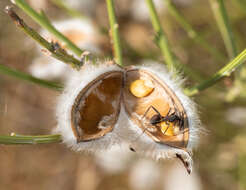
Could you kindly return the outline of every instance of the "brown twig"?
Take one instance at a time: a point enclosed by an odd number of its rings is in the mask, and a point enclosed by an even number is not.
[[[28,35],[37,42],[43,47],[47,49],[50,53],[51,56],[61,61],[70,65],[74,68],[80,68],[83,63],[83,62],[77,59],[73,56],[68,54],[58,43],[51,42],[51,43],[46,40],[41,36],[34,30],[27,25],[24,21],[24,20],[19,17],[13,10],[11,6],[7,6],[5,9],[5,11],[10,17],[13,20],[17,27],[18,27],[21,29]]]

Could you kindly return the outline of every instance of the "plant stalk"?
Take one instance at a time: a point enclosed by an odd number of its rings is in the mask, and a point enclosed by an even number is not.
[[[115,13],[114,4],[114,0],[106,0],[107,6],[108,15],[109,19],[110,27],[110,31],[112,36],[114,51],[114,55],[116,63],[122,66],[123,66],[122,52],[118,28],[119,30],[119,26],[117,22]]]
[[[154,4],[152,0],[146,0],[147,5],[149,9],[151,21],[155,32],[156,32],[157,36],[157,41],[158,45],[161,50],[161,51],[166,63],[169,70],[175,70],[176,65],[175,62],[175,57],[172,53],[171,49],[168,43],[168,40],[161,26],[160,21],[157,14]]]
[[[179,11],[176,7],[172,0],[162,0],[166,3],[167,7],[168,10],[171,14],[183,28],[187,33],[189,37],[199,44],[212,55],[213,55],[215,59],[219,61],[224,62],[226,61],[226,57],[220,52],[215,48],[208,43],[192,26]]]
[[[58,91],[62,91],[63,90],[63,86],[60,84],[55,83],[50,81],[39,79],[30,75],[26,73],[21,72],[10,68],[1,64],[0,65],[0,73],[17,78],[28,82],[42,86],[48,88]]]
[[[232,30],[230,25],[229,20],[226,9],[225,10],[224,0],[210,0],[210,2],[215,18],[221,34],[226,48],[228,54],[230,59],[232,59],[237,55],[237,51],[235,42]]]
[[[58,143],[62,141],[61,137],[62,136],[58,134],[52,135],[45,135],[33,136],[17,135],[15,134],[10,136],[4,135],[0,135],[0,144],[10,145],[23,144],[35,145],[36,144],[43,144]]]
[[[17,27],[18,27],[33,39],[37,42],[43,47],[45,48],[50,52],[51,56],[65,63],[69,64],[73,67],[80,68],[83,63],[83,62],[68,54],[65,50],[60,47],[58,43],[54,43],[52,42],[50,43],[41,36],[36,31],[31,28],[14,12],[11,7],[7,6],[5,9],[5,11],[15,23]]]
[[[193,87],[188,89],[185,89],[185,92],[188,96],[192,96],[198,94],[199,92],[204,90],[212,86],[217,82],[224,77],[229,77],[234,70],[246,61],[246,49],[243,51],[235,58],[221,69],[208,79]]]
[[[44,13],[45,12],[38,13],[28,5],[25,1],[26,0],[14,0],[14,3],[20,8],[29,16],[42,27],[47,30],[55,36],[56,38],[64,43],[68,49],[75,53],[76,55],[80,57],[83,52],[83,51],[72,42],[55,28],[50,22]]]

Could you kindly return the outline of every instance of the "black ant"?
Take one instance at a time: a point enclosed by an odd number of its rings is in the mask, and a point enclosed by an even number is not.
[[[177,122],[180,127],[180,129],[184,129],[184,121],[183,112],[180,117],[176,109],[174,110],[176,111],[170,114],[171,109],[170,108],[166,116],[162,116],[158,110],[153,106],[150,106],[146,111],[142,117],[142,119],[146,116],[150,109],[152,108],[157,114],[153,115],[150,120],[150,124],[156,126],[160,123],[162,122],[166,122],[168,123],[168,127],[165,129],[164,134],[165,134],[168,129],[170,125],[169,124],[170,122],[174,122],[175,125]],[[132,147],[130,145],[129,149],[133,152],[136,152],[136,150]],[[143,134],[147,129],[148,127],[147,127],[143,130]],[[136,141],[138,139],[137,137]]]
[[[170,108],[166,116],[162,116],[158,110],[153,106],[150,106],[146,111],[143,117],[145,117],[149,110],[152,108],[157,114],[153,115],[150,120],[150,124],[155,126],[160,123],[163,122],[167,122],[169,124],[170,122],[174,122],[175,125],[177,122],[180,127],[180,129],[183,129],[184,127],[184,118],[182,113],[181,117],[176,110],[175,108],[175,112],[174,112],[170,114],[171,109]],[[167,130],[168,130],[169,126],[168,124],[168,128],[165,130],[164,135]]]

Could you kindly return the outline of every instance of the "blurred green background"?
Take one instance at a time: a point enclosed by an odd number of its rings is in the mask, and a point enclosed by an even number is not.
[[[49,189],[56,190],[79,189],[94,190],[112,189],[116,190],[161,189],[168,189],[168,184],[171,180],[168,176],[172,174],[176,165],[183,166],[177,161],[162,161],[157,163],[131,154],[124,164],[111,161],[109,165],[120,169],[107,170],[100,162],[107,162],[99,157],[73,152],[61,144],[49,144],[28,146],[0,145],[0,189],[8,190],[25,189]],[[231,79],[226,79],[193,98],[198,106],[203,125],[206,130],[206,135],[202,135],[200,145],[194,152],[194,162],[195,172],[193,177],[196,185],[192,185],[193,189],[210,189],[217,190],[246,189],[246,140],[245,136],[246,126],[246,98],[239,97],[230,102],[226,101],[227,93],[231,85]],[[36,135],[41,134],[50,134],[56,124],[54,111],[57,97],[60,93],[15,79],[8,76],[0,75],[0,134],[7,134],[11,133]],[[119,20],[121,38],[124,42],[123,57],[125,64],[135,64],[147,59],[162,60],[160,52],[154,42],[154,34],[150,21],[146,18],[134,16],[133,0],[116,0],[116,12]],[[190,39],[187,34],[164,7],[160,13],[162,25],[167,35],[173,50],[181,63],[193,69],[193,72],[202,77],[208,77],[228,62],[220,62],[215,59],[205,50],[201,46]],[[4,6],[12,4],[7,0],[0,0],[0,64],[26,72],[36,54],[35,43],[19,30],[4,12]],[[212,11],[209,2],[205,0],[181,1],[176,0],[175,2],[179,10],[192,25],[211,45],[219,50],[226,56],[226,51]],[[246,10],[242,5],[246,5],[246,0],[225,0],[226,6],[235,37],[237,47],[239,53],[246,47]],[[93,0],[92,4],[75,7],[101,28],[108,29],[108,17],[105,1]],[[34,8],[38,9],[42,8],[51,20],[63,20],[71,17],[48,0],[29,1]],[[105,35],[100,43],[103,49],[102,57],[112,56],[109,35]],[[39,26],[20,10],[15,8],[18,14],[33,28],[39,29]],[[185,189],[185,185],[189,180],[185,173],[181,171],[182,175],[174,174],[176,181],[185,184],[178,189]],[[189,87],[198,81],[188,77],[186,83]],[[118,160],[118,155],[112,155]],[[241,1],[241,5],[237,3]]]

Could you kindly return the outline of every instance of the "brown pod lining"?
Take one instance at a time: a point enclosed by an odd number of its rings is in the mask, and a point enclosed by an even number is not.
[[[117,121],[120,109],[120,105],[122,84],[123,73],[121,72],[114,71],[112,72],[104,73],[88,84],[79,94],[76,99],[75,103],[72,108],[71,117],[72,118],[71,122],[73,131],[76,137],[78,142],[91,140],[99,138],[112,131],[114,126]]]

